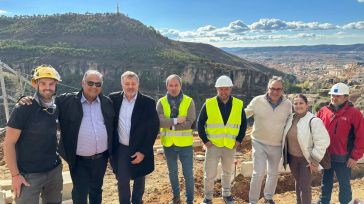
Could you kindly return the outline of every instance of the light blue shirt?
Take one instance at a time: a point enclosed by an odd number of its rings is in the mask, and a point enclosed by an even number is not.
[[[135,96],[131,101],[128,101],[124,93],[123,97],[122,106],[121,104],[120,110],[118,123],[118,127],[119,143],[120,143],[124,145],[129,146],[130,133],[131,125],[131,120],[132,114],[137,96],[137,93]]]
[[[107,150],[107,132],[102,112],[100,100],[98,96],[93,102],[88,102],[82,93],[81,103],[83,111],[83,115],[78,136],[77,147],[76,154],[80,156],[90,156],[101,153]]]

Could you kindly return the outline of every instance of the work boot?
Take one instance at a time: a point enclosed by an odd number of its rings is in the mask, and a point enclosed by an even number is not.
[[[200,204],[212,204],[212,200],[208,199],[205,198]]]
[[[172,201],[169,202],[169,204],[181,204],[181,201],[179,196],[175,197],[173,197]]]
[[[267,204],[275,204],[275,202],[271,199],[265,199],[264,203]]]
[[[232,196],[224,196],[223,199],[225,203],[226,204],[235,204],[235,203]]]

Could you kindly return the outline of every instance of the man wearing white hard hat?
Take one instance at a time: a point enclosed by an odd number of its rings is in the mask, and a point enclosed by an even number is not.
[[[253,172],[250,185],[249,198],[249,203],[257,203],[260,197],[261,187],[267,168],[267,176],[264,189],[264,203],[275,204],[272,198],[275,192],[278,179],[279,164],[282,156],[281,146],[283,137],[283,133],[286,122],[292,111],[292,104],[288,99],[283,96],[283,83],[282,78],[274,76],[273,78],[269,80],[267,88],[267,93],[259,96],[254,97],[245,110],[247,117],[254,116],[254,121],[252,133],[252,146],[253,168]]]
[[[222,191],[222,195],[225,203],[230,204],[235,203],[231,195],[231,178],[233,171],[234,156],[236,151],[236,147],[241,144],[245,134],[247,123],[244,109],[243,108],[243,101],[237,98],[231,96],[231,93],[233,85],[232,80],[227,76],[223,75],[218,78],[215,84],[217,92],[217,96],[207,99],[200,112],[198,119],[198,131],[200,137],[204,143],[206,148],[204,168],[204,199],[200,204],[211,204],[213,195],[214,181],[217,175],[217,169],[219,161],[221,160],[222,173],[221,177]]]
[[[320,199],[318,203],[329,204],[330,202],[333,184],[334,172],[339,182],[339,199],[340,203],[349,203],[352,199],[352,193],[350,183],[351,169],[356,166],[358,160],[363,156],[364,150],[364,120],[363,116],[359,110],[355,108],[349,100],[349,87],[343,83],[336,83],[331,89],[329,93],[331,96],[331,101],[329,105],[324,107],[317,113],[317,117],[321,118],[330,135],[330,145],[328,149],[331,156],[331,169],[327,169],[323,170],[323,175]]]

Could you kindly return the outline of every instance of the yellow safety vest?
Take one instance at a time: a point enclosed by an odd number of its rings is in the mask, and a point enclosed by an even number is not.
[[[225,147],[231,149],[234,147],[236,139],[239,133],[241,122],[241,118],[243,107],[243,101],[234,97],[233,96],[232,102],[232,106],[230,114],[225,126],[218,104],[217,97],[206,99],[206,103],[205,103],[207,115],[208,118],[206,122],[206,131],[208,139],[217,147]]]
[[[192,129],[182,130],[170,130],[170,128],[162,128],[160,129],[161,135],[161,142],[163,146],[168,147],[172,146],[173,145],[181,147],[190,146],[193,144],[193,138]],[[183,95],[183,98],[180,104],[178,117],[187,117],[188,111],[188,109],[191,103],[192,100],[193,99],[185,95]],[[166,96],[165,96],[160,99],[163,109],[165,118],[170,118],[171,110],[168,100]]]

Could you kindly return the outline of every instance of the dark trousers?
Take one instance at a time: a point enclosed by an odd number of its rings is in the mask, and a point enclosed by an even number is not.
[[[309,167],[307,167],[308,163],[305,158],[306,157],[297,157],[292,155],[288,155],[288,161],[290,169],[295,179],[295,185],[297,204],[311,204],[312,197],[311,190],[311,184],[312,178],[311,173]]]
[[[74,204],[87,204],[87,197],[90,204],[101,204],[102,198],[102,188],[104,175],[106,170],[108,157],[105,155],[100,158],[94,159],[87,159],[77,156],[75,166],[70,169],[70,172],[73,184],[72,195],[72,199]]]
[[[15,204],[38,204],[39,202],[40,194],[42,199],[42,203],[47,204],[62,204],[62,191],[63,187],[62,168],[62,164],[59,164],[57,167],[49,171],[40,173],[28,173],[22,174],[25,179],[31,186],[22,185],[21,190],[20,196],[15,198]]]
[[[134,180],[133,186],[132,197],[131,198],[130,185],[131,176],[130,169],[130,165],[129,147],[121,144],[119,144],[118,150],[117,155],[118,153],[118,159],[117,178],[118,182],[119,200],[120,204],[131,204],[129,203],[137,204],[141,204],[143,203],[142,198],[144,193],[145,185],[145,176],[139,177],[135,179]]]
[[[352,194],[350,182],[351,174],[351,169],[346,166],[346,162],[331,162],[331,169],[327,169],[323,170],[323,174],[321,190],[322,190],[320,198],[320,200],[322,204],[328,204],[330,203],[333,185],[333,181],[334,171],[335,173],[339,183],[339,200],[341,204],[345,204],[349,203],[352,199]]]

